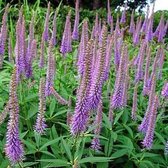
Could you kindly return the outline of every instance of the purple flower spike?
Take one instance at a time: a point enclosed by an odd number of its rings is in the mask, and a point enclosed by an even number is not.
[[[53,41],[50,41],[48,51],[48,59],[47,68],[46,79],[45,92],[45,96],[48,96],[52,94],[51,91],[51,87],[53,86],[55,74],[55,59],[52,52],[53,47],[52,42]]]
[[[78,72],[81,76],[83,74],[84,70],[84,63],[85,51],[86,45],[88,41],[88,24],[86,19],[83,23],[82,28],[82,33],[80,42],[78,50],[78,55],[77,62]]]
[[[90,107],[90,105],[88,101],[88,94],[90,87],[91,78],[92,60],[92,52],[93,42],[91,39],[87,44],[85,52],[84,63],[84,71],[81,80],[79,88],[77,92],[77,100],[74,114],[72,118],[71,127],[71,132],[73,135],[77,135],[85,131],[89,115]]]
[[[56,25],[57,15],[56,10],[54,16],[53,21],[53,25],[52,38],[51,36],[52,41],[52,45],[55,46],[57,42],[56,39],[56,33],[57,29],[56,31]]]
[[[2,68],[4,57],[5,48],[5,44],[7,39],[7,18],[9,5],[8,3],[7,6],[6,6],[4,14],[2,20],[2,25],[0,31],[0,70]]]
[[[79,38],[78,26],[79,24],[79,0],[76,0],[75,13],[75,21],[72,35],[72,39],[74,40],[78,40]]]
[[[146,47],[146,43],[147,42],[143,41],[140,48],[139,55],[138,53],[139,58],[137,70],[135,78],[135,83],[136,83],[143,79],[143,66],[144,58],[145,52],[144,54]]]
[[[107,14],[107,23],[110,25],[112,21],[111,11],[110,4],[110,0],[108,0],[107,5],[107,11],[108,9]]]
[[[40,55],[39,68],[43,68],[44,66],[44,58],[45,60],[44,56],[45,46],[45,42],[43,36],[44,35],[42,35],[40,47]],[[53,45],[53,42],[52,43]]]
[[[101,150],[100,141],[100,139],[96,137],[94,137],[91,143],[91,148],[96,151],[97,151]]]
[[[14,71],[12,75],[10,86],[10,96],[9,100],[10,104],[9,107],[10,111],[9,116],[10,114],[7,129],[6,140],[5,151],[6,155],[10,161],[12,165],[17,164],[15,163],[19,162],[23,160],[24,153],[22,144],[19,138],[19,106],[17,96],[17,86],[16,73],[16,69],[14,69]]]
[[[148,45],[147,50],[146,64],[145,71],[144,80],[143,91],[143,95],[148,95],[150,90],[149,86],[150,87],[149,71],[150,66],[151,54],[151,50],[149,46]]]
[[[49,22],[50,8],[50,1],[48,4],[48,7],[46,15],[44,27],[44,31],[43,36],[44,34],[44,40],[47,41],[49,40]]]
[[[121,19],[120,20],[121,25],[122,24],[126,23],[126,9],[127,5],[126,4],[122,13]]]
[[[39,93],[39,110],[36,121],[35,127],[35,131],[39,133],[39,134],[43,134],[45,131],[47,126],[45,122],[45,118],[44,116],[46,108],[46,104],[45,89],[45,81],[42,77],[40,80]]]
[[[127,55],[128,57],[127,52],[127,47],[125,46],[123,46],[122,51],[120,62],[116,78],[114,92],[111,98],[111,108],[114,109],[120,108],[123,107],[124,103],[123,104],[124,97],[123,99],[124,93],[124,91],[125,81],[126,83],[125,78],[126,80],[125,69],[126,71],[128,67],[127,66],[128,60]]]
[[[141,18],[137,19],[136,26],[133,36],[133,41],[134,45],[140,44],[139,43],[139,36],[142,22],[142,18],[140,17]]]
[[[91,108],[96,108],[100,100],[102,92],[102,88],[104,83],[106,67],[106,55],[107,37],[107,28],[104,24],[100,37],[101,35],[101,40],[99,50],[99,52],[96,64],[95,69],[92,76],[91,84],[88,98],[91,104]]]
[[[136,120],[137,116],[136,117],[137,107],[137,94],[138,84],[137,82],[134,88],[133,100],[133,104],[132,108],[131,117],[133,120]]]
[[[147,28],[145,38],[147,42],[148,40],[148,42],[152,40],[153,38],[153,14],[149,19],[148,27]]]
[[[95,150],[100,150],[101,149],[100,145],[100,141],[98,137],[96,137],[100,134],[102,122],[102,108],[103,104],[102,106],[102,100],[100,100],[97,110],[97,112],[94,124],[92,125],[96,126],[95,130],[94,131],[95,136],[92,141],[91,144],[91,148]]]
[[[164,98],[168,99],[168,83],[166,81],[165,83],[162,90],[161,94]]]
[[[130,28],[129,29],[129,33],[130,33],[134,34],[135,30],[134,16],[134,11],[132,11],[131,17]]]
[[[142,143],[145,148],[150,149],[151,149],[153,141],[154,136],[154,132],[156,120],[157,114],[157,109],[159,104],[159,100],[157,95],[155,95],[152,105],[150,112],[149,121],[147,131],[144,139]]]
[[[72,40],[70,39],[72,38],[71,35],[71,29],[70,14],[71,14],[70,11],[66,17],[66,21],[64,30],[62,38],[61,46],[60,51],[63,55],[65,58],[65,54],[69,52],[71,52],[72,49],[71,44]]]
[[[146,133],[148,128],[150,113],[153,103],[153,98],[155,94],[156,80],[156,75],[154,74],[152,75],[152,79],[151,83],[152,81],[151,88],[149,98],[148,106],[144,117],[141,124],[139,125],[138,130],[143,133]]]

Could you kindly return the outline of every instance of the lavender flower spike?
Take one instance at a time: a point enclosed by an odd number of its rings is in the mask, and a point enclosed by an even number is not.
[[[74,40],[78,40],[79,38],[78,26],[79,24],[79,0],[76,0],[75,13],[75,21],[72,35],[72,39]]]
[[[155,94],[156,80],[156,76],[154,73],[152,76],[152,82],[151,80],[152,84],[150,92],[148,106],[144,117],[141,123],[138,128],[139,131],[143,133],[146,133],[148,128],[149,120],[150,116],[150,112],[153,104],[153,98]]]
[[[45,89],[45,82],[44,78],[42,78],[40,79],[39,94],[39,110],[36,121],[35,127],[35,131],[39,133],[39,134],[43,134],[47,126],[45,122],[45,118],[44,116],[46,108],[46,104]]]
[[[107,5],[107,11],[108,9],[107,14],[107,23],[110,25],[112,21],[111,11],[110,6],[110,0],[108,0]]]
[[[126,4],[122,13],[121,19],[120,20],[121,25],[122,24],[126,23],[126,9],[127,5]]]
[[[68,101],[64,99],[61,95],[58,94],[56,90],[55,90],[53,86],[51,86],[50,90],[51,88],[51,92],[58,102],[63,105],[67,105],[70,103]]]
[[[51,86],[53,86],[54,79],[55,75],[55,59],[52,52],[53,44],[52,46],[52,41],[50,40],[48,51],[48,59],[47,70],[46,79],[45,92],[45,96],[47,96],[51,95]]]
[[[81,80],[80,85],[77,92],[77,100],[74,114],[72,118],[71,126],[71,132],[73,135],[77,135],[85,131],[86,129],[88,119],[89,115],[89,107],[88,98],[88,94],[90,87],[91,78],[92,60],[92,52],[93,42],[91,39],[87,44],[85,52],[84,63],[84,70],[83,75]]]
[[[70,16],[71,14],[70,11],[66,17],[66,21],[64,30],[62,38],[60,51],[63,55],[65,58],[65,54],[68,53],[71,48],[70,49],[71,37],[71,30],[70,25],[71,27]]]
[[[142,143],[145,148],[150,149],[151,149],[153,141],[154,133],[155,126],[157,114],[157,109],[159,104],[159,100],[157,95],[155,95],[152,105],[150,112],[149,121],[147,131],[144,139]]]
[[[106,55],[107,37],[107,28],[104,24],[102,30],[100,37],[101,36],[99,51],[98,58],[96,64],[95,69],[92,76],[90,89],[89,92],[89,96],[88,98],[90,102],[91,108],[96,108],[100,100],[102,93],[102,88],[104,83],[106,67]]]
[[[92,124],[96,126],[96,127],[94,131],[95,136],[92,141],[91,144],[91,148],[97,151],[101,149],[100,145],[100,141],[98,137],[96,137],[100,134],[102,121],[102,100],[100,100],[97,110],[96,118],[94,124]]]
[[[17,89],[16,72],[16,67],[12,75],[10,86],[10,94],[9,98],[10,106],[10,114],[7,129],[6,140],[5,151],[6,155],[10,161],[12,165],[16,164],[18,162],[22,161],[24,153],[22,144],[19,138],[19,106],[17,96]]]
[[[132,11],[131,18],[130,26],[129,30],[130,31],[128,32],[133,34],[135,30],[135,26],[134,17],[134,11]]]
[[[5,45],[7,38],[7,18],[9,5],[8,3],[7,6],[6,6],[4,14],[2,20],[2,25],[0,31],[0,70],[2,68],[4,56],[5,49]]]
[[[123,46],[122,51],[120,62],[116,78],[114,92],[111,98],[111,108],[114,109],[120,108],[123,107],[123,103],[124,89],[125,72],[125,68],[128,68],[126,67],[127,61],[125,61],[129,58],[126,58],[127,54],[126,55],[127,51],[127,47],[125,46]]]
[[[144,78],[143,91],[143,95],[148,95],[149,93],[149,89],[148,85],[149,81],[148,83],[149,79],[149,71],[151,56],[151,49],[148,44],[147,50],[146,53],[147,51],[146,62],[145,73]]]
[[[44,40],[47,41],[49,40],[49,22],[50,8],[50,1],[48,4],[48,7],[46,15],[44,27],[44,31],[43,36],[44,34]]]
[[[143,69],[144,55],[145,53],[144,52],[146,48],[146,44],[145,39],[142,43],[142,45],[141,45],[138,57],[139,57],[138,65],[136,74],[135,78],[135,82],[138,82],[143,79]]]
[[[138,84],[137,82],[134,88],[133,100],[133,104],[132,108],[131,117],[133,120],[136,120],[137,115],[136,117],[137,107],[137,94]]]
[[[168,99],[168,85],[167,81],[166,81],[163,87],[161,94],[164,98]]]
[[[52,41],[52,45],[55,46],[57,42],[56,39],[56,30],[57,32],[56,27],[57,13],[57,12],[56,10],[54,16],[53,21],[53,25],[52,38],[51,36]]]
[[[45,46],[45,42],[43,36],[43,34],[41,38],[40,51],[40,55],[39,68],[43,68],[44,66],[44,58],[45,60],[44,56]]]

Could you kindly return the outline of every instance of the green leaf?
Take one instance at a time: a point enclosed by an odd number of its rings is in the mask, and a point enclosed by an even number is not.
[[[69,164],[66,160],[58,159],[42,159],[37,161],[42,162],[51,163],[47,165],[46,168],[51,167],[62,167],[70,165]]]
[[[116,124],[122,115],[123,113],[123,111],[121,111],[121,112],[117,114],[114,120],[114,126]]]
[[[164,138],[158,133],[155,131],[155,134],[162,143],[165,144],[166,142]]]
[[[46,143],[40,148],[40,151],[47,147],[48,146],[58,142],[59,141],[63,138],[62,136],[58,138],[57,138]]]
[[[49,107],[50,117],[52,117],[54,112],[56,103],[55,99],[52,99],[52,100]]]
[[[128,154],[128,149],[121,149],[119,150],[118,150],[114,153],[112,155],[113,158],[118,158],[124,155]]]
[[[85,163],[89,163],[102,162],[110,162],[112,159],[112,157],[88,157],[81,159],[79,162],[80,164]]]
[[[72,156],[70,148],[67,142],[62,138],[62,142],[67,155],[70,160],[72,161]]]

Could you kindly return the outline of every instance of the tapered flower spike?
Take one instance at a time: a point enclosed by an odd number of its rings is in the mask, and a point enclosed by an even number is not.
[[[82,33],[80,42],[78,50],[78,55],[77,62],[78,72],[81,76],[83,74],[84,70],[84,63],[85,51],[86,45],[88,41],[88,25],[87,20],[84,20],[82,27]]]
[[[38,113],[35,126],[35,131],[40,134],[43,134],[45,131],[47,126],[45,120],[45,115],[44,117],[46,109],[46,104],[45,89],[45,79],[43,78],[40,79],[39,92],[39,106]]]
[[[26,71],[25,69],[26,73],[25,71],[26,75],[27,79],[28,78],[32,77],[33,74],[31,73],[33,73],[32,64],[34,58],[35,58],[37,50],[37,47],[36,40],[33,40],[30,47],[29,53],[27,54],[26,63]]]
[[[164,58],[165,56],[163,47],[160,47],[159,52],[160,50],[159,54],[158,65],[159,70],[158,73],[158,79],[160,79],[161,81],[162,77],[162,71],[164,62]]]
[[[133,41],[134,45],[140,44],[139,43],[139,36],[142,22],[142,17],[138,18],[140,19],[137,19],[135,31],[133,35]]]
[[[145,72],[144,77],[143,91],[143,95],[148,95],[150,90],[149,89],[148,85],[149,77],[149,70],[150,66],[151,54],[151,49],[149,45],[148,45],[146,53],[147,53],[146,60]]]
[[[13,63],[14,59],[13,61],[13,55],[12,44],[10,36],[8,39],[8,58],[9,62]]]
[[[145,148],[150,149],[151,149],[153,143],[154,133],[155,126],[157,114],[157,109],[159,105],[159,99],[157,95],[155,95],[154,98],[151,109],[150,110],[149,120],[148,125],[147,131],[144,139],[142,143]]]
[[[126,23],[126,9],[127,5],[126,3],[123,11],[122,14],[120,21],[121,25],[122,24]]]
[[[33,17],[35,17],[33,13],[33,15],[29,26],[29,32],[28,45],[28,49],[26,50],[29,50],[31,48],[31,44],[34,39],[34,22],[35,18]],[[27,52],[28,52],[29,51],[27,51]]]
[[[139,58],[138,65],[136,73],[135,80],[136,83],[143,79],[143,75],[144,77],[143,73],[144,75],[143,69],[144,55],[145,57],[146,44],[145,40],[144,40],[141,45],[140,50],[138,56]]]
[[[106,63],[105,67],[106,65],[105,76],[105,82],[109,77],[109,75],[111,63],[112,53],[112,49],[114,40],[113,37],[110,36],[109,42],[107,46],[106,53]]]
[[[124,83],[123,94],[122,101],[123,107],[126,107],[127,105],[128,94],[129,84],[129,69],[128,62],[125,64],[125,76],[123,81]],[[125,57],[128,58],[128,56]],[[127,61],[129,60],[125,60]]]
[[[9,109],[10,109],[8,125],[7,127],[6,140],[5,151],[6,155],[10,161],[12,165],[17,164],[15,163],[19,162],[23,160],[24,153],[22,144],[19,137],[19,106],[17,96],[17,89],[16,72],[16,67],[12,75],[10,86],[10,94],[9,99],[10,105]]]
[[[112,16],[112,20],[110,26],[110,32],[112,35],[114,31],[114,27],[113,18]]]
[[[75,20],[73,29],[72,38],[74,40],[78,40],[79,38],[78,25],[79,27],[79,0],[76,0],[75,11]]]
[[[44,37],[43,37],[45,41],[48,41],[49,39],[49,22],[50,8],[50,1],[48,4],[48,7],[45,20],[44,29],[44,34],[43,32]]]
[[[2,68],[4,57],[5,50],[5,46],[7,38],[7,18],[9,6],[9,5],[8,3],[5,9],[5,11],[2,18],[2,25],[0,31],[0,69]]]
[[[93,54],[92,67],[92,71],[94,71],[96,64],[98,52],[99,52],[98,47],[98,35],[97,35],[94,40],[93,49]]]
[[[48,59],[47,68],[46,79],[45,92],[45,96],[48,96],[52,94],[51,91],[51,86],[53,86],[55,74],[55,59],[53,55],[52,49],[53,49],[52,41],[50,40],[49,44],[48,53]]]
[[[9,102],[10,101],[8,101],[4,109],[0,114],[0,125],[3,123],[8,114],[10,110],[9,107],[10,107],[9,104],[10,106]]]
[[[119,66],[116,78],[114,92],[112,96],[111,97],[111,108],[114,109],[120,108],[123,107],[123,103],[124,89],[125,72],[125,68],[127,68],[128,59],[127,56],[127,47],[124,45],[122,49],[122,52]]]
[[[162,89],[161,95],[165,98],[168,99],[168,84],[166,80]]]
[[[45,57],[44,59],[45,46],[45,42],[43,36],[44,35],[42,35],[40,47],[40,55],[39,68],[43,68],[44,67],[44,63],[45,59],[44,61]]]
[[[118,34],[116,35],[120,35],[121,31],[120,30],[119,17],[118,13],[117,15],[117,19],[115,27],[115,32]]]
[[[52,41],[52,45],[55,46],[57,42],[56,35],[56,30],[57,32],[56,25],[57,27],[56,23],[57,17],[57,12],[56,10],[54,15],[53,22],[53,27],[51,39]]]
[[[24,73],[25,72],[25,68],[26,64],[25,66],[26,62],[25,64],[26,59],[25,61],[26,57],[25,59],[26,55],[26,40],[25,42],[26,38],[25,33],[26,33],[25,30],[26,29],[25,26],[25,21],[24,17],[22,17],[22,21],[21,32],[19,32],[20,34],[20,45],[19,43],[20,51],[20,57],[19,55],[20,61],[19,59],[20,64],[19,69],[20,69],[20,73]]]
[[[151,15],[151,18],[150,16],[148,23],[149,21],[147,28],[145,37],[146,41],[150,42],[153,38],[153,15]]]
[[[132,119],[135,120],[137,119],[137,114],[136,116],[137,110],[137,94],[138,84],[137,82],[134,88],[133,101],[132,109],[131,116]]]
[[[153,103],[153,99],[155,95],[156,80],[156,76],[154,73],[152,76],[151,84],[152,82],[151,87],[151,88],[149,96],[148,106],[144,117],[141,123],[138,128],[139,131],[143,133],[146,133],[148,128],[150,113]]]
[[[160,21],[153,35],[158,38],[159,36],[160,28],[162,32],[163,29],[162,25],[164,25],[164,12],[162,12],[162,14],[160,18]]]
[[[109,109],[108,117],[111,124],[112,125],[113,124],[114,116],[113,108],[110,106]]]
[[[118,71],[119,63],[120,63],[121,51],[120,50],[122,45],[122,41],[119,42],[119,36],[116,30],[115,29],[114,36],[114,61],[116,73]]]
[[[102,100],[100,100],[97,110],[97,112],[94,124],[93,124],[96,128],[94,129],[94,133],[95,135],[93,139],[92,140],[91,144],[91,148],[97,151],[99,151],[101,148],[100,143],[100,139],[98,137],[100,134],[102,122],[102,105],[103,107],[102,102]]]
[[[106,67],[106,55],[107,37],[107,28],[104,24],[102,30],[100,37],[101,35],[101,40],[99,48],[99,52],[96,64],[95,69],[92,76],[90,90],[89,89],[89,94],[88,98],[90,102],[91,108],[93,108],[93,109],[97,107],[101,97],[102,93],[102,88],[104,83]]]
[[[165,36],[167,32],[168,28],[168,21],[167,21],[164,27],[164,32],[163,36]]]
[[[56,90],[55,90],[53,86],[50,87],[51,91],[52,94],[60,104],[64,105],[68,105],[69,102],[62,97],[62,96],[58,94]]]
[[[135,30],[135,26],[134,17],[134,11],[133,9],[131,16],[131,20],[129,29],[129,33],[130,33],[134,34]]]
[[[107,3],[107,11],[108,9],[107,14],[107,23],[110,25],[112,21],[111,11],[110,4],[110,0],[108,0]]]
[[[81,79],[80,85],[77,92],[77,98],[75,110],[74,115],[72,116],[71,127],[70,125],[72,135],[78,135],[86,130],[88,118],[89,116],[89,107],[88,98],[88,94],[90,87],[91,76],[92,62],[92,52],[93,42],[91,39],[87,44],[85,52],[84,63],[84,70],[83,75]]]
[[[70,11],[66,17],[66,21],[64,30],[62,38],[60,51],[63,55],[65,58],[66,53],[70,52],[71,50],[71,26],[70,17],[71,13]]]
[[[148,4],[147,8],[147,12],[145,18],[145,19],[141,28],[141,32],[144,33],[146,33],[148,25],[149,19],[148,20],[149,16],[149,11],[150,7],[149,9],[150,6]]]

